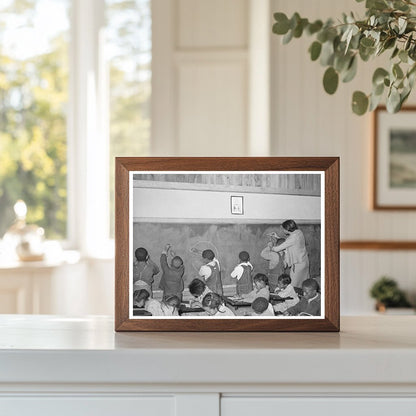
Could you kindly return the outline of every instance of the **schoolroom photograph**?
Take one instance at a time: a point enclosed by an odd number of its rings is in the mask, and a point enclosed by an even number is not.
[[[130,172],[130,253],[129,288],[130,318],[145,319],[150,316],[161,318],[244,318],[286,319],[297,318],[313,319],[324,317],[323,223],[324,213],[323,194],[324,172],[162,172]]]

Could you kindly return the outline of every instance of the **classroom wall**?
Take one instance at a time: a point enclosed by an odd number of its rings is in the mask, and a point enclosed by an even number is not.
[[[321,218],[321,198],[309,196],[283,195],[270,194],[217,192],[210,191],[174,190],[146,188],[133,188],[133,216],[136,221],[155,219],[161,221],[198,219],[199,222],[206,222],[216,219],[222,222],[230,221],[242,221],[253,220],[272,223],[290,219],[311,223],[319,223]],[[230,199],[232,195],[244,196],[244,215],[232,215],[230,207]]]
[[[261,258],[260,253],[270,240],[267,234],[273,231],[281,233],[280,225],[274,224],[219,224],[175,223],[139,222],[133,225],[133,248],[144,247],[148,250],[150,256],[158,265],[161,253],[167,243],[171,244],[176,255],[180,256],[184,260],[185,270],[184,280],[186,287],[197,274],[202,263],[201,255],[193,253],[190,249],[195,248],[199,250],[209,249],[213,250],[220,262],[222,270],[222,280],[224,285],[235,284],[235,280],[230,277],[230,273],[239,262],[238,253],[244,250],[249,252],[251,261],[254,267],[254,273],[267,273],[267,261]],[[320,224],[303,224],[299,226],[305,235],[306,247],[309,254],[311,275],[318,277],[321,271]],[[158,288],[161,274],[156,277],[154,288]]]
[[[220,261],[223,272],[223,284],[236,284],[229,274],[238,263],[238,253],[244,250],[249,252],[255,272],[267,272],[267,263],[259,254],[269,241],[267,234],[274,231],[283,237],[281,223],[287,219],[294,219],[304,233],[308,252],[310,256],[311,272],[312,276],[320,276],[321,264],[320,254],[321,230],[320,224],[321,216],[320,197],[251,193],[237,193],[193,190],[142,188],[133,188],[133,248],[145,247],[154,261],[159,262],[160,255],[166,244],[171,244],[176,254],[183,258],[185,266],[185,286],[198,275],[198,270],[203,263],[200,255],[193,254],[191,249],[195,247],[199,250],[212,249]],[[230,200],[231,195],[242,195],[244,199],[244,215],[231,215]],[[156,279],[155,288],[157,288],[160,275]]]

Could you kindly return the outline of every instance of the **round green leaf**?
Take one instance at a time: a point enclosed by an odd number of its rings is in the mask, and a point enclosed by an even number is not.
[[[375,51],[375,48],[370,48],[366,47],[361,44],[359,46],[359,54],[361,58],[364,62],[367,62],[370,58],[370,57],[374,55]]]
[[[388,49],[393,47],[396,43],[396,38],[394,37],[390,37],[392,38],[387,38],[383,45],[384,49]]]
[[[356,91],[353,93],[352,102],[352,109],[354,113],[358,115],[362,115],[366,113],[369,103],[368,97],[362,92],[360,91]]]
[[[385,86],[384,83],[382,83],[375,86],[373,86],[373,95],[377,96],[381,96],[383,94]]]
[[[334,58],[334,46],[332,41],[326,41],[322,46],[322,48],[320,56],[320,64],[323,66],[329,66],[333,64]]]
[[[306,19],[301,19],[296,21],[298,22],[293,30],[293,34],[295,38],[298,38],[302,36],[303,30],[307,27],[308,23],[308,20]]]
[[[283,13],[275,13],[274,16],[276,22],[273,26],[273,33],[281,35],[283,35],[287,33],[290,27],[289,24],[289,20],[285,14]]]
[[[409,62],[408,61],[408,54],[406,50],[401,50],[398,55],[400,60],[405,63]]]
[[[334,69],[340,73],[341,73],[345,70],[347,70],[350,65],[351,61],[351,53],[348,54],[340,53],[339,52],[335,54],[334,63]]]
[[[399,48],[395,47],[390,59],[394,59],[398,54],[399,52]]]
[[[408,37],[405,44],[404,49],[407,50],[410,48],[413,38],[413,33],[411,33]]]
[[[403,78],[404,74],[399,64],[394,64],[392,68],[392,72],[394,76],[398,79],[399,79]]]
[[[338,85],[339,76],[338,74],[333,67],[328,67],[324,74],[323,81],[323,85],[326,92],[331,95],[335,93],[337,89]]]
[[[301,17],[300,17],[299,13],[295,12],[292,16],[289,22],[290,27],[293,31],[295,29],[300,22],[301,21]]]
[[[347,70],[344,74],[342,78],[342,81],[345,83],[350,82],[355,76],[357,72],[357,60],[356,56],[354,56],[352,57]]]
[[[395,113],[400,110],[401,98],[399,91],[396,88],[392,88],[390,93],[387,98],[386,107],[389,113]]]
[[[284,45],[289,43],[292,40],[293,36],[293,30],[289,30],[283,37],[282,42]]]
[[[371,94],[370,98],[369,107],[369,111],[372,111],[376,109],[379,104],[382,97],[382,95],[379,95]]]
[[[372,79],[372,82],[374,86],[376,86],[380,84],[383,84],[384,82],[385,77],[389,75],[388,71],[383,68],[377,68],[374,72]]]
[[[309,49],[311,60],[314,61],[318,59],[321,52],[322,46],[320,42],[316,41],[314,41],[311,45]]]
[[[323,26],[323,22],[320,20],[316,20],[316,21],[310,24],[309,25],[307,28],[307,33],[311,35],[318,32]]]
[[[366,48],[371,48],[373,47],[375,43],[374,39],[365,37],[363,37],[360,41],[360,45],[361,45]]]

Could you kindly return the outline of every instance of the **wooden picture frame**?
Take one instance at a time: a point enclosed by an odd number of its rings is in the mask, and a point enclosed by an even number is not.
[[[416,107],[409,106],[402,108],[400,112],[395,114],[389,114],[384,106],[380,106],[373,113],[373,197],[372,206],[374,210],[416,210],[416,172],[414,168],[416,161],[416,125],[414,121],[416,116]]]
[[[115,331],[122,331],[305,331],[339,331],[339,170],[339,157],[270,157],[242,158],[208,157],[204,158],[154,157],[123,157],[116,159],[115,242]],[[216,319],[209,317],[171,317],[133,316],[132,309],[133,285],[132,281],[133,255],[135,248],[132,243],[135,230],[149,226],[147,217],[139,218],[137,223],[133,216],[148,204],[144,200],[146,181],[137,180],[139,192],[132,189],[137,178],[148,177],[150,172],[158,181],[162,174],[168,178],[178,172],[184,176],[200,178],[206,175],[228,178],[233,175],[253,177],[253,181],[260,180],[279,180],[287,179],[294,180],[294,188],[299,188],[299,193],[294,196],[287,192],[267,188],[261,183],[253,190],[247,189],[247,195],[257,198],[261,189],[266,197],[287,198],[283,201],[304,201],[311,194],[305,193],[296,181],[300,178],[308,182],[320,177],[319,201],[310,199],[315,205],[319,203],[320,221],[320,264],[322,275],[322,311],[320,316],[299,316],[275,317],[239,316]],[[226,205],[229,214],[229,194],[240,195],[244,193],[229,188],[229,184],[221,185],[216,184],[214,189],[209,189],[206,193],[211,199],[218,189],[227,196]],[[169,191],[161,189],[158,195],[180,188],[183,193],[190,186],[169,183]],[[253,227],[263,219],[253,219],[245,223]],[[244,200],[246,213],[250,215],[249,201]],[[158,205],[152,205],[152,214],[157,215]],[[161,211],[164,205],[170,205],[159,198]],[[285,209],[290,210],[290,202],[281,204]],[[282,219],[276,219],[275,228],[280,226]],[[160,217],[160,223],[172,221]],[[236,221],[245,221],[239,216],[235,216]],[[186,203],[177,208],[183,210]],[[221,221],[228,224],[229,218]]]

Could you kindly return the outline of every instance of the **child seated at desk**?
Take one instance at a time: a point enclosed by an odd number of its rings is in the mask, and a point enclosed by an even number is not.
[[[235,314],[228,307],[223,304],[223,299],[217,294],[212,292],[205,295],[202,301],[202,306],[208,315],[220,317],[235,316]]]
[[[190,307],[194,308],[198,307],[202,307],[202,301],[205,296],[209,293],[213,293],[212,292],[205,283],[201,280],[196,278],[197,279],[193,279],[189,286],[188,286],[190,293],[193,297],[194,298],[190,300]]]
[[[268,284],[268,279],[266,275],[261,273],[257,273],[254,278],[254,284],[255,288],[249,293],[241,296],[241,300],[251,303],[257,298],[262,297],[267,299],[268,302],[270,295]]]
[[[167,297],[172,295],[177,297],[181,300],[184,287],[183,277],[184,273],[184,268],[183,261],[181,257],[175,255],[170,244],[167,244],[164,251],[162,252],[160,260],[161,266],[163,273],[160,281],[159,288],[163,290],[163,298]],[[168,260],[168,255],[172,258],[169,266]]]
[[[249,260],[250,258],[248,251],[243,251],[239,253],[239,257],[240,263],[236,266],[231,274],[231,277],[237,279],[236,286],[236,292],[237,296],[241,296],[250,293],[253,289],[253,282],[252,275],[253,267]]]
[[[291,299],[287,299],[274,305],[273,306],[274,311],[277,312],[283,313],[289,308],[296,305],[299,301],[299,298],[294,288],[291,284],[291,277],[287,274],[283,274],[278,277],[277,286],[275,293],[279,295],[278,298],[284,299],[285,298],[293,298]]]
[[[161,302],[155,299],[151,298],[147,290],[141,289],[134,292],[134,299],[133,303],[134,307],[143,308],[154,316],[178,316],[178,308],[180,304],[180,301],[178,297],[173,295],[169,295],[163,298]]]
[[[321,313],[321,297],[319,292],[319,286],[316,280],[311,278],[305,280],[302,284],[303,294],[303,298],[294,306],[286,310],[283,314],[286,316],[302,315],[305,316],[319,316]]]
[[[253,302],[251,306],[252,310],[253,311],[252,316],[275,316],[274,312],[273,307],[266,298],[262,297],[257,297]]]
[[[146,249],[142,247],[140,247],[135,250],[135,260],[133,266],[133,286],[134,290],[147,289],[151,297],[153,294],[152,289],[152,285],[154,281],[154,276],[158,274],[160,271],[158,267],[150,258]]]

